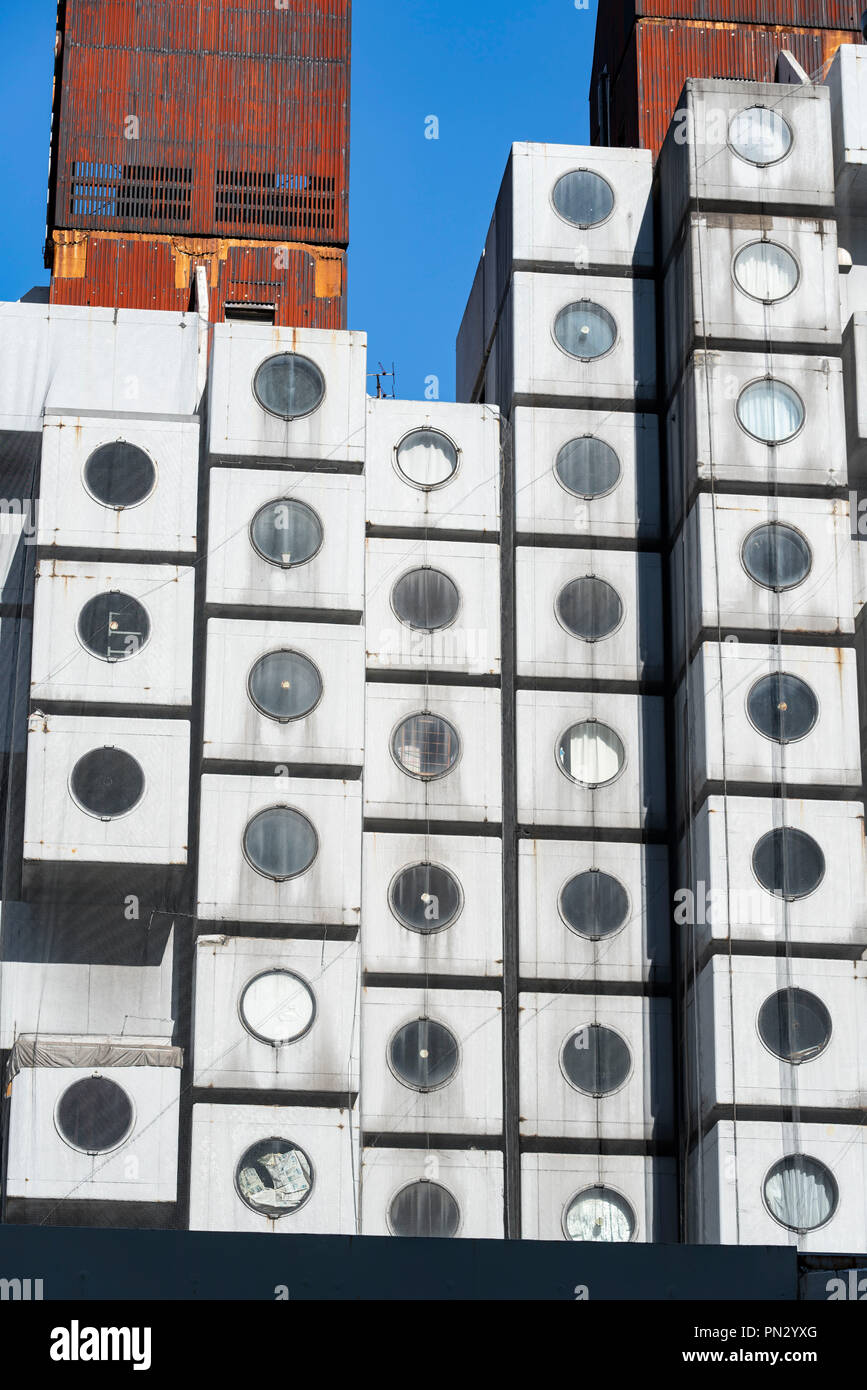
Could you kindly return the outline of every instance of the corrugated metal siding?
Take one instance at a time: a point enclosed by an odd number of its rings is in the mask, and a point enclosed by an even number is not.
[[[348,242],[349,95],[351,0],[289,0],[287,9],[248,0],[66,0],[54,211],[56,226],[262,238],[294,238],[341,246]]]

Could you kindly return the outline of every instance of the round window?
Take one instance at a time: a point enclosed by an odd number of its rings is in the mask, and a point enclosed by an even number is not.
[[[570,727],[562,736],[557,745],[557,757],[558,765],[566,776],[577,783],[591,787],[600,786],[612,781],[620,774],[625,762],[625,751],[621,740],[615,732],[606,725],[594,720],[586,720]]]
[[[314,1022],[316,1011],[315,998],[308,984],[298,975],[288,969],[273,969],[261,973],[248,982],[244,988],[239,1001],[239,1014],[244,1027],[256,1039],[276,1047],[296,1042],[308,1033]]]
[[[288,1140],[277,1138],[269,1138],[256,1143],[247,1149],[237,1167],[235,1178],[236,1190],[246,1205],[259,1214],[275,1218],[289,1214],[300,1209],[310,1197],[313,1186],[313,1169],[308,1156],[300,1147]]]
[[[631,1066],[631,1055],[628,1045],[620,1035],[607,1027],[594,1023],[583,1027],[574,1033],[564,1045],[561,1056],[562,1068],[567,1079],[577,1090],[598,1097],[615,1092],[627,1079]]]
[[[749,384],[739,396],[737,404],[737,416],[744,429],[757,440],[772,445],[784,443],[791,439],[800,431],[805,419],[804,405],[799,395],[787,384],[771,378],[766,378]]]
[[[325,382],[319,367],[308,358],[294,353],[284,353],[270,358],[258,368],[254,381],[254,394],[259,404],[271,414],[289,421],[309,415],[319,407],[325,395]]]
[[[754,684],[748,695],[747,706],[749,718],[758,731],[767,738],[780,743],[789,743],[805,737],[815,726],[818,716],[818,701],[812,689],[800,678],[784,673],[775,672],[762,678]]]
[[[388,1223],[393,1235],[408,1237],[450,1238],[456,1236],[460,1222],[460,1211],[454,1196],[440,1184],[426,1180],[419,1180],[403,1188],[392,1200],[388,1214]]]
[[[767,304],[781,301],[793,293],[799,282],[799,270],[795,257],[785,248],[772,242],[761,241],[748,244],[739,251],[735,258],[733,268],[736,283],[748,296]]]
[[[458,615],[460,600],[457,587],[447,575],[434,568],[425,567],[413,570],[400,578],[394,586],[392,594],[392,605],[395,613],[401,622],[414,629],[431,632],[449,626]]]
[[[250,531],[252,544],[260,556],[268,562],[283,568],[298,566],[308,562],[317,554],[323,543],[322,525],[316,513],[306,504],[290,499],[281,499],[267,504],[258,511],[252,521]]]
[[[624,926],[629,914],[629,899],[625,888],[615,877],[597,869],[591,869],[571,878],[562,889],[559,901],[559,910],[568,928],[578,935],[591,940],[597,940],[614,934]]]
[[[243,839],[244,853],[252,867],[262,875],[279,882],[288,880],[305,872],[312,864],[319,849],[315,828],[304,815],[286,806],[276,806],[265,809],[253,817],[246,827]]]
[[[403,869],[393,880],[389,892],[389,904],[394,915],[401,924],[411,930],[423,933],[431,933],[450,927],[459,915],[462,908],[462,894],[458,882],[450,872],[441,866],[429,863],[421,863]]]
[[[811,836],[795,828],[784,827],[775,829],[763,836],[755,846],[752,859],[754,872],[761,885],[769,892],[790,901],[808,896],[818,888],[825,874],[825,860],[821,848]]]
[[[458,1042],[449,1029],[430,1018],[421,1018],[401,1027],[391,1041],[389,1049],[390,1064],[397,1078],[407,1086],[420,1091],[428,1091],[444,1086],[453,1078],[457,1069],[459,1057]]]
[[[835,1213],[839,1198],[837,1184],[831,1171],[821,1162],[805,1155],[791,1155],[782,1159],[771,1168],[764,1182],[764,1197],[767,1208],[774,1219],[787,1228],[802,1233],[817,1229],[827,1223]]]
[[[786,157],[791,150],[793,138],[791,128],[781,114],[773,108],[754,106],[737,113],[730,126],[729,137],[730,144],[735,153],[748,162],[763,167],[777,162]]]
[[[611,634],[619,626],[623,616],[623,606],[617,591],[607,582],[591,576],[586,576],[569,582],[561,591],[556,600],[556,613],[562,625],[570,634],[590,642],[599,640]]]
[[[73,1148],[91,1154],[105,1153],[115,1149],[127,1138],[133,1127],[134,1115],[132,1103],[126,1092],[112,1080],[103,1076],[95,1075],[77,1080],[64,1091],[59,1100],[56,1111],[56,1124],[61,1137]]]
[[[613,448],[602,440],[589,436],[582,436],[569,441],[559,450],[555,463],[555,473],[564,488],[574,495],[587,499],[602,496],[612,491],[620,480],[621,467],[619,459]]]
[[[316,666],[305,655],[289,650],[282,650],[266,654],[257,660],[248,676],[248,694],[253,705],[263,714],[280,722],[289,722],[306,716],[316,707],[323,693],[322,680]]]
[[[150,495],[156,484],[157,474],[154,462],[141,447],[119,440],[98,447],[88,459],[84,468],[84,481],[87,489],[96,501],[105,506],[120,510],[138,505]]]
[[[77,625],[78,636],[83,645],[91,654],[108,663],[116,663],[138,654],[147,643],[151,630],[150,620],[144,607],[137,599],[119,592],[111,592],[97,595],[86,602],[80,612]]]
[[[632,1239],[635,1229],[635,1216],[629,1204],[620,1195],[598,1185],[573,1197],[566,1210],[563,1224],[567,1238],[574,1241],[627,1242]]]
[[[774,522],[759,527],[750,533],[743,546],[743,563],[748,573],[753,580],[764,587],[779,591],[797,586],[808,576],[812,565],[812,557],[809,545],[802,535],[793,528],[782,523]]]
[[[559,346],[569,355],[583,361],[589,361],[603,356],[611,350],[615,343],[617,335],[616,323],[610,313],[602,307],[589,301],[579,301],[567,306],[558,313],[554,327],[554,335]]]
[[[422,428],[411,432],[397,445],[396,456],[398,468],[405,481],[422,490],[431,490],[443,486],[454,476],[458,466],[458,451],[450,439],[436,429]]]
[[[827,1047],[831,1034],[831,1017],[825,1005],[813,994],[800,988],[790,987],[779,991],[767,999],[759,1012],[758,1025],[760,1036],[766,1047],[776,1056],[790,1063],[799,1064],[817,1058]]]
[[[580,228],[589,228],[605,222],[613,210],[614,196],[611,187],[603,177],[589,170],[577,170],[568,173],[559,179],[553,191],[553,202],[557,211],[564,220]]]
[[[104,747],[91,750],[76,762],[70,777],[70,789],[74,799],[84,811],[93,816],[106,821],[126,815],[138,804],[144,794],[145,778],[141,765],[129,754],[114,747]]]
[[[432,779],[440,777],[450,772],[457,762],[460,747],[457,733],[451,724],[441,717],[428,713],[419,713],[409,717],[400,724],[392,736],[392,753],[399,766],[409,775],[423,779]]]

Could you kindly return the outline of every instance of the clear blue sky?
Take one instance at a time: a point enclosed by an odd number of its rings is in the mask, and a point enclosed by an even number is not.
[[[583,143],[588,140],[588,90],[596,17],[596,0],[582,10],[571,0],[354,0],[350,294],[349,326],[368,332],[370,364],[396,362],[400,397],[421,398],[428,375],[438,375],[443,400],[454,396],[454,341],[512,140]],[[0,182],[5,195],[0,228],[0,300],[16,299],[32,285],[48,282],[42,265],[56,0],[3,0],[0,24]],[[431,115],[439,120],[439,140],[425,139],[425,121]]]

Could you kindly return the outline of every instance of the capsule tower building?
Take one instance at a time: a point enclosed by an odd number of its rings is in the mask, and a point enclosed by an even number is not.
[[[598,46],[623,41],[610,61],[610,108],[641,115],[594,128],[593,146],[514,144],[457,341],[458,404],[368,397],[365,335],[347,329],[349,0],[60,1],[58,19],[45,292],[0,307],[2,658],[0,1013],[3,1221],[256,1232],[547,1240],[788,1244],[828,1252],[867,1248],[865,973],[867,910],[862,749],[867,746],[859,486],[867,452],[867,152],[867,56],[849,6],[805,6],[791,38],[770,5],[727,26],[764,25],[762,71],[688,65],[661,116],[627,82],[629,54],[693,21],[601,5]],[[808,30],[822,48],[822,71],[804,57]]]

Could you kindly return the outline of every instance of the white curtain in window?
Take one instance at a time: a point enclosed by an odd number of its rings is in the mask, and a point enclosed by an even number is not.
[[[455,471],[457,460],[454,448],[446,438],[434,431],[419,430],[407,438],[399,447],[398,460],[401,471],[414,483],[421,487],[432,487],[444,483]]]
[[[759,439],[771,442],[780,442],[790,438],[797,432],[803,421],[803,407],[800,399],[794,391],[783,383],[769,380],[755,383],[743,392],[738,403],[738,412],[741,422],[748,431]]]
[[[598,785],[613,779],[620,771],[624,757],[622,744],[615,732],[602,724],[586,722],[572,727],[564,738],[560,750],[561,761],[568,775],[586,785]]]
[[[633,1232],[633,1223],[625,1203],[604,1193],[603,1189],[596,1189],[578,1197],[571,1205],[566,1220],[566,1226],[571,1239],[578,1241],[629,1242]]]
[[[813,1159],[799,1157],[787,1160],[784,1165],[778,1165],[768,1177],[765,1187],[766,1200],[773,1215],[784,1225],[793,1229],[807,1231],[822,1225],[832,1214],[836,1201],[834,1181],[829,1171]]]
[[[738,282],[747,293],[760,300],[773,301],[786,297],[795,287],[798,276],[797,265],[788,251],[784,248],[771,243],[755,243],[739,253],[736,264],[736,275]]]

